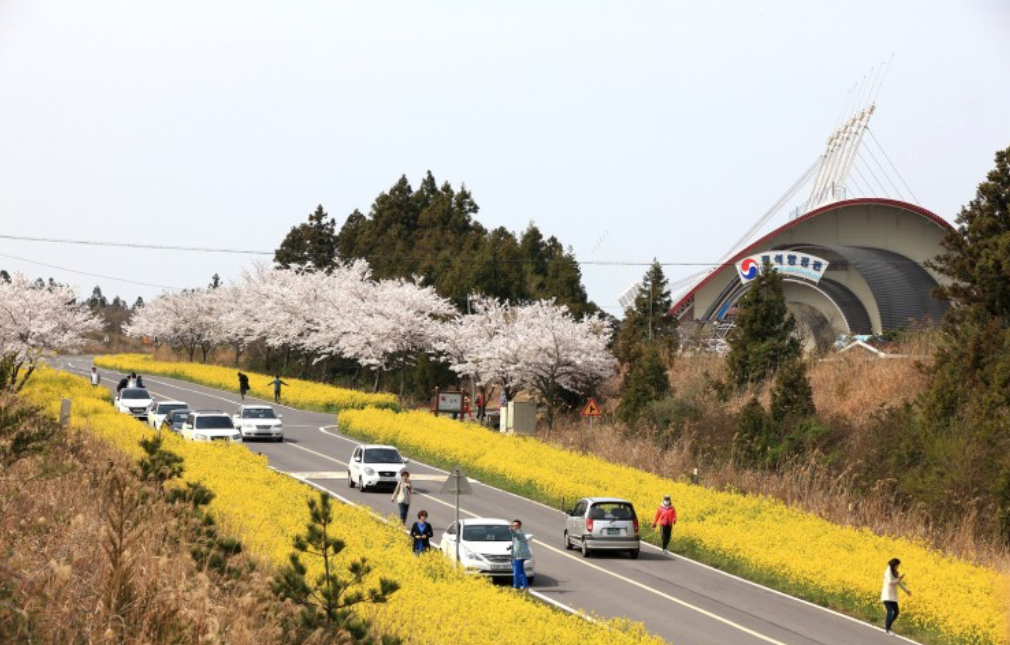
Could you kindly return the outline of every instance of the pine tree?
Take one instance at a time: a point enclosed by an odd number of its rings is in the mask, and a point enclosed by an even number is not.
[[[619,418],[627,423],[631,424],[638,420],[642,413],[649,404],[662,398],[670,393],[671,389],[666,369],[657,346],[653,344],[645,347],[631,369],[616,412]]]
[[[646,345],[654,343],[661,357],[667,366],[671,366],[679,344],[678,321],[672,313],[672,300],[665,275],[659,262],[654,262],[644,276],[633,306],[626,310],[618,333],[616,352],[619,361],[625,365],[633,364],[638,359]]]
[[[762,465],[766,460],[770,446],[774,440],[774,427],[772,421],[756,397],[752,397],[741,411],[737,419],[737,432],[733,442],[738,462],[745,466],[751,466]]]
[[[320,628],[346,632],[359,642],[367,642],[368,623],[353,613],[353,607],[362,603],[384,603],[400,586],[395,582],[381,577],[378,589],[361,590],[361,586],[371,569],[364,557],[348,564],[349,577],[344,578],[339,575],[337,557],[345,547],[344,541],[330,536],[330,528],[334,521],[332,504],[328,495],[322,491],[317,499],[309,499],[310,520],[303,535],[297,535],[294,540],[295,552],[289,556],[289,565],[274,579],[273,592],[283,599],[288,599],[301,606],[303,626],[310,631]],[[301,562],[300,554],[320,558],[323,572],[310,582],[307,576],[307,566]]]
[[[806,418],[813,417],[816,413],[812,391],[807,374],[807,368],[805,362],[797,359],[791,361],[777,371],[771,395],[771,401],[770,412],[772,420],[778,423],[794,422]]]
[[[293,227],[275,252],[274,261],[278,266],[286,268],[294,265],[311,267],[316,269],[325,270],[332,265],[336,256],[337,240],[334,222],[320,204],[315,211],[310,214],[307,222]]]
[[[800,355],[800,344],[793,334],[796,324],[792,315],[788,312],[782,288],[782,277],[766,262],[761,271],[739,302],[740,313],[736,316],[735,327],[729,337],[730,352],[727,356],[727,364],[733,386],[739,387],[763,381],[767,376]]]

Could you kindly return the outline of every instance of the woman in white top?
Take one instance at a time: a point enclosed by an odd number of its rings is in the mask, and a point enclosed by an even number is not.
[[[898,595],[898,587],[911,597],[911,593],[905,585],[903,581],[904,576],[898,573],[898,567],[901,561],[897,558],[893,558],[889,562],[883,577],[883,585],[881,595],[881,599],[886,607],[885,631],[891,634],[891,628],[895,619],[899,616]]]

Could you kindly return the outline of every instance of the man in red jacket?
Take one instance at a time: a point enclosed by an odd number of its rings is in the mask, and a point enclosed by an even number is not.
[[[670,496],[666,495],[656,512],[652,526],[654,530],[658,524],[661,531],[662,549],[663,553],[667,552],[672,533],[672,529],[677,520],[677,516],[676,511],[672,504]]]

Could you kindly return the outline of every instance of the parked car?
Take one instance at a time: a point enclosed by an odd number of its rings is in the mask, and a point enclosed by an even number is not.
[[[459,543],[459,558],[464,570],[470,573],[486,575],[493,577],[513,577],[511,549],[511,522],[502,519],[488,518],[471,518],[459,521],[462,537]],[[456,561],[456,543],[459,531],[454,521],[441,537],[440,549],[450,560]],[[531,557],[524,562],[528,583],[533,584],[535,577],[535,558]],[[533,542],[533,535],[527,534],[527,542]]]
[[[638,558],[640,551],[639,520],[631,501],[615,498],[584,498],[577,502],[573,509],[566,511],[568,516],[564,532],[564,544],[567,549],[580,548],[584,557],[589,557],[592,551],[627,551],[632,558]]]
[[[181,434],[182,428],[192,410],[188,409],[174,410],[168,414],[162,424],[162,428],[173,432]]]
[[[241,441],[241,434],[235,427],[231,417],[223,412],[215,410],[191,411],[182,427],[181,434],[184,438],[197,441],[227,441],[236,442]]]
[[[149,426],[155,429],[159,428],[163,423],[170,412],[178,410],[188,410],[188,404],[178,401],[160,401],[158,402],[153,402],[149,408],[147,416],[147,421]]]
[[[118,411],[130,414],[136,418],[141,419],[146,419],[150,407],[154,402],[152,397],[146,389],[142,388],[126,388],[118,392],[115,401],[115,407]]]
[[[402,457],[394,446],[384,445],[362,445],[355,448],[349,461],[348,474],[348,486],[354,488],[357,484],[363,492],[370,488],[382,485],[394,486],[400,478],[400,474],[406,467],[410,460]]]
[[[283,441],[283,427],[281,418],[270,405],[241,405],[234,416],[234,423],[241,433],[244,440],[256,438],[271,439],[278,442]]]

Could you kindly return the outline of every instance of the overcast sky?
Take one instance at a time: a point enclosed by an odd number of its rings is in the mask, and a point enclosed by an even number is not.
[[[569,244],[582,261],[715,262],[819,155],[853,84],[895,54],[870,127],[922,205],[951,221],[992,166],[993,152],[1010,144],[1010,6],[1005,0],[794,2],[559,2],[317,2],[0,0],[0,234],[270,250],[320,202],[341,223],[354,208],[365,209],[403,173],[415,184],[429,168],[439,181],[468,185],[481,209],[478,218],[486,227],[524,228],[530,221]],[[151,284],[178,287],[205,285],[214,272],[236,278],[249,256],[85,247],[0,240],[0,266],[133,298],[155,296],[161,290],[34,265],[10,256]],[[617,297],[645,268],[584,265],[590,297],[616,315]],[[693,269],[670,266],[668,276],[682,276]]]

